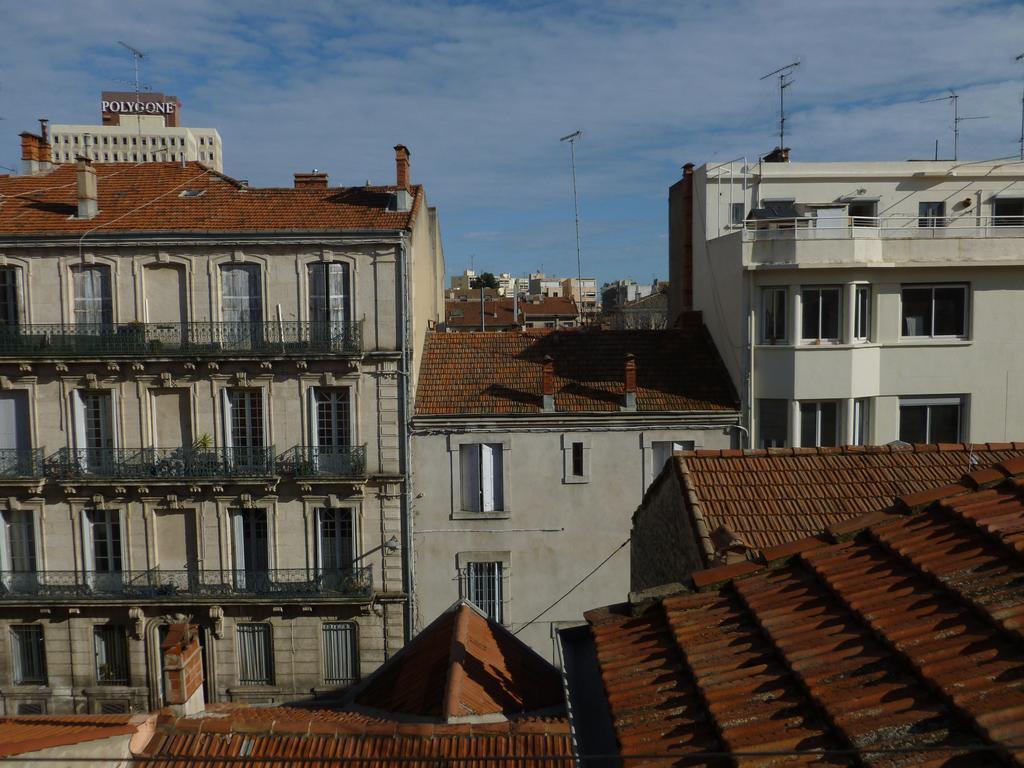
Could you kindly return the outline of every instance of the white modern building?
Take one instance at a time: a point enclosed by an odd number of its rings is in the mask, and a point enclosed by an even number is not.
[[[787,151],[776,151],[768,158],[684,168],[684,178],[670,189],[670,321],[688,309],[700,310],[743,399],[745,419],[757,447],[833,445],[847,443],[1006,441],[1024,435],[1024,347],[1017,329],[1024,325],[1024,165],[1018,162],[963,162],[789,163]]]
[[[73,163],[78,156],[105,163],[132,162],[197,161],[219,172],[223,171],[223,151],[221,137],[215,128],[192,128],[179,125],[180,103],[176,97],[155,93],[134,94],[103,92],[102,97],[103,124],[55,124],[50,127],[49,136],[53,163]]]

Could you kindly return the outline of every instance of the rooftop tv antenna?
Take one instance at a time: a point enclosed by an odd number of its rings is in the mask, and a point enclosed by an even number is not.
[[[1024,161],[1024,90],[1022,90],[1021,109],[1021,133],[1019,141],[1020,147],[1020,159]],[[1024,61],[1024,53],[1022,53],[1014,59],[1018,62]]]
[[[560,138],[561,142],[569,141],[571,153],[571,167],[575,217],[576,243],[578,275],[577,289],[579,293],[579,300],[577,304],[578,321],[582,325],[582,303],[583,295],[580,238],[580,222],[577,189],[575,165],[575,142],[582,137],[582,130],[576,131]]]
[[[958,110],[958,102],[959,96],[953,89],[949,89],[949,95],[934,98],[921,101],[920,103],[929,103],[943,101],[951,101],[953,106],[954,116],[953,126],[954,138],[954,146],[953,161],[958,160],[959,127],[960,123],[967,120],[988,119],[989,116],[960,116]]]
[[[144,54],[137,49],[123,41],[118,41],[119,46],[120,45],[130,52],[133,58],[134,72],[134,82],[136,97],[138,97],[140,91],[139,74],[139,62],[144,58]]]
[[[780,68],[761,77],[760,80],[764,80],[772,77],[777,76],[779,80],[779,92],[780,106],[779,129],[779,149],[785,148],[785,143],[784,139],[786,116],[785,118],[784,97],[785,89],[789,87],[793,82],[792,77],[793,72],[800,66],[800,61],[798,60],[790,64]]]

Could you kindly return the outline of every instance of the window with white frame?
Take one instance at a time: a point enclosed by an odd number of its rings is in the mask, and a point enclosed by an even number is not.
[[[110,326],[113,321],[110,268],[105,265],[87,265],[73,267],[74,317],[76,326],[91,326],[97,328]]]
[[[352,569],[356,558],[356,546],[354,512],[351,508],[318,508],[316,512],[317,532],[317,556],[321,577],[328,582],[344,578]]]
[[[20,320],[21,288],[20,280],[21,274],[19,268],[8,266],[0,268],[0,327],[14,327],[18,325]]]
[[[122,543],[120,513],[115,509],[91,509],[86,513],[89,525],[88,534],[91,545],[90,549],[91,557],[89,561],[90,570],[102,574],[118,573],[122,571]]]
[[[841,291],[839,287],[807,287],[801,289],[801,338],[803,342],[828,341],[838,341],[841,335]]]
[[[239,684],[243,686],[274,685],[274,670],[272,625],[268,623],[241,623],[236,626],[238,649],[237,663]]]
[[[968,285],[963,284],[939,284],[935,285],[904,285],[901,290],[902,332],[903,337],[933,338],[938,337],[949,337],[964,338],[967,333]]]
[[[923,201],[918,204],[919,211],[918,226],[927,228],[946,227],[946,205],[944,201]]]
[[[232,510],[232,525],[234,564],[236,584],[241,588],[257,588],[267,581],[270,562],[269,553],[269,531],[267,510],[259,508],[245,508]]]
[[[314,340],[333,341],[344,342],[344,335],[347,331],[346,324],[351,318],[349,265],[344,262],[323,263],[319,262],[308,265],[309,287],[309,319],[314,324],[311,330]]]
[[[870,339],[871,325],[871,286],[866,284],[859,284],[854,286],[854,326],[852,336],[855,341],[866,341]]]
[[[667,462],[676,451],[682,451],[693,450],[695,446],[694,441],[652,441],[652,458],[653,474],[656,476],[661,472]]]
[[[761,448],[786,447],[788,439],[788,401],[781,399],[758,399],[757,404],[757,446]]]
[[[589,437],[585,435],[577,435],[562,433],[561,438],[563,461],[563,482],[567,484],[584,484],[590,481],[590,444]]]
[[[731,204],[730,211],[730,220],[732,225],[737,226],[743,225],[745,220],[745,206],[743,202],[735,202]]]
[[[355,622],[327,622],[322,625],[324,682],[326,685],[343,686],[354,684],[359,679],[358,666],[357,628]]]
[[[955,443],[962,442],[963,417],[963,397],[908,397],[900,398],[899,409],[899,440],[909,443]]]
[[[503,623],[504,619],[503,603],[504,595],[504,586],[503,582],[504,570],[503,562],[498,561],[489,561],[485,562],[467,562],[464,575],[464,597],[475,605],[489,618],[498,623]]]
[[[777,344],[784,343],[787,339],[787,310],[788,291],[786,287],[778,286],[761,288],[762,309],[761,342],[767,344]]]
[[[504,511],[503,446],[499,443],[475,443],[460,445],[461,501],[463,510],[477,513]]]
[[[861,398],[853,400],[853,433],[851,436],[851,444],[856,445],[868,445],[870,410],[870,399],[866,398]]]
[[[262,469],[269,470],[265,465],[268,459],[265,449],[265,425],[263,399],[263,390],[254,388],[222,389],[225,421],[225,433],[231,461],[234,466],[250,466],[254,471]]]
[[[823,447],[836,446],[838,442],[838,403],[834,401],[800,402],[800,446],[805,447]]]
[[[94,648],[96,681],[97,685],[112,685],[125,686],[129,684],[129,673],[127,643],[125,628],[119,625],[102,625],[94,627]]]
[[[351,430],[351,390],[347,387],[323,388],[318,387],[310,389],[310,414],[315,452],[315,458],[321,471],[333,469],[343,472],[346,468],[345,463],[350,460]]]
[[[36,624],[12,625],[10,629],[12,672],[12,682],[16,685],[47,685],[47,679],[45,645],[42,625]]]

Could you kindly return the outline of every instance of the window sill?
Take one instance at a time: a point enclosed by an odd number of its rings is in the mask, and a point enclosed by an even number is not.
[[[916,346],[926,347],[933,346],[966,346],[972,343],[971,339],[963,337],[950,336],[948,337],[900,337],[898,341],[891,346],[909,347]]]
[[[451,520],[496,520],[509,519],[511,516],[510,510],[506,510],[491,512],[475,512],[459,510],[452,513]]]
[[[589,476],[570,476],[563,479],[563,484],[586,484],[590,482]]]

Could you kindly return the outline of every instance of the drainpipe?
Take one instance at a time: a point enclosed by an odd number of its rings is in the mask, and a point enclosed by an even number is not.
[[[401,364],[399,374],[399,425],[401,445],[400,458],[400,469],[403,479],[400,508],[402,545],[403,589],[406,594],[404,638],[407,644],[411,639],[415,610],[414,581],[413,572],[414,564],[411,507],[411,440],[409,426],[409,379],[411,372],[410,330],[408,304],[409,294],[407,257],[408,253],[407,234],[403,234],[398,247],[397,269],[399,290],[398,321],[401,332]]]
[[[748,354],[748,367],[747,380],[748,384],[747,397],[747,418],[746,439],[748,448],[755,448],[752,439],[754,432],[754,376],[755,352],[754,345],[757,331],[756,320],[757,312],[755,300],[756,300],[754,283],[752,274],[748,270],[746,274],[748,285],[748,301],[749,301],[747,342]]]

